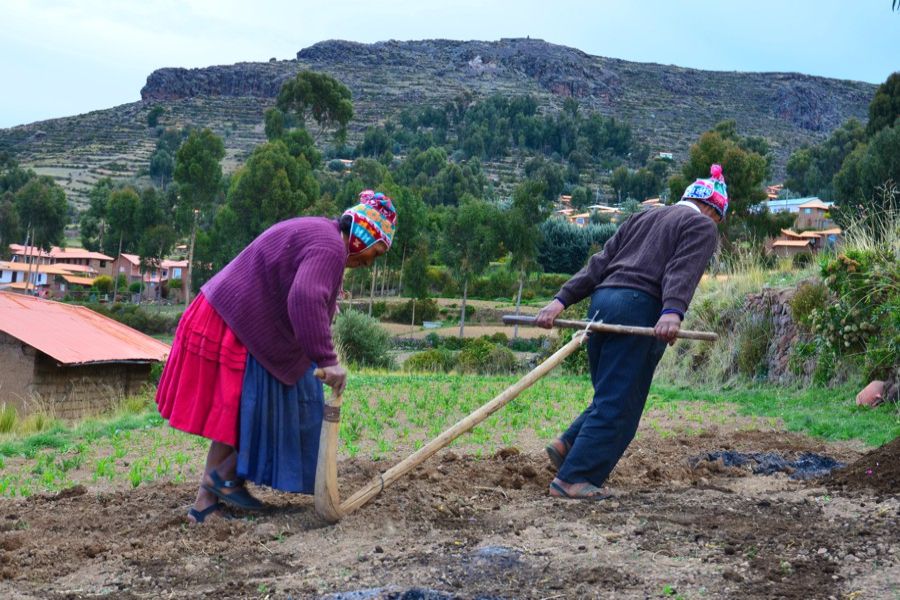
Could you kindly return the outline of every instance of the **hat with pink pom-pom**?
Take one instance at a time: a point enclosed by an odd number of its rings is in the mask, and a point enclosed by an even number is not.
[[[343,214],[352,216],[353,220],[350,231],[349,240],[349,248],[350,254],[358,254],[378,242],[383,242],[390,249],[396,226],[397,214],[391,199],[382,193],[371,190],[363,190],[359,196],[359,204],[346,210]]]
[[[686,189],[681,200],[692,200],[704,203],[714,208],[721,218],[724,220],[727,212],[729,202],[727,192],[727,187],[724,179],[721,165],[717,164],[713,164],[710,168],[710,179],[698,179]]]

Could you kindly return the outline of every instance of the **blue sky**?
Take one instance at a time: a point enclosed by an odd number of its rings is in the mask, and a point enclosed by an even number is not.
[[[0,127],[77,114],[136,101],[149,72],[160,67],[191,67],[293,58],[299,49],[325,39],[345,39],[363,42],[435,38],[497,40],[502,37],[531,36],[603,56],[713,70],[786,71],[879,83],[900,66],[900,13],[891,11],[891,0],[757,0],[734,2],[652,0],[610,1],[522,0],[518,1],[336,0],[317,1],[157,0],[153,2],[84,0],[0,0],[0,83]]]

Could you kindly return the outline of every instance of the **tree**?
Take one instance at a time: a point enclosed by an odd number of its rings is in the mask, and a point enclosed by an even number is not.
[[[181,221],[186,221],[185,215],[193,215],[187,270],[185,274],[184,287],[186,305],[190,302],[192,290],[192,280],[194,243],[200,216],[211,208],[219,190],[222,173],[220,162],[225,155],[224,145],[221,139],[208,128],[201,131],[192,131],[179,148],[176,157],[174,179],[179,185],[179,202],[178,211],[181,215]]]
[[[284,113],[277,108],[272,107],[266,110],[264,117],[266,138],[271,141],[280,138],[284,134],[285,128],[285,122]]]
[[[89,206],[80,219],[80,230],[81,242],[85,249],[93,251],[111,251],[104,244],[108,227],[107,218],[107,208],[110,195],[115,187],[111,178],[106,177],[97,181],[88,193],[89,201]]]
[[[469,279],[480,274],[497,255],[501,243],[497,225],[500,221],[499,211],[493,206],[484,201],[471,196],[465,196],[458,208],[448,211],[441,241],[440,253],[444,261],[463,283],[463,296],[460,317],[460,337],[464,337],[465,315]]]
[[[32,231],[32,245],[46,249],[62,243],[67,215],[67,204],[65,194],[62,188],[49,177],[43,176],[32,178],[15,193],[15,203],[19,221]]]
[[[161,273],[161,262],[170,251],[176,240],[176,233],[170,225],[164,224],[158,224],[150,227],[142,233],[139,249],[142,273],[148,268]],[[161,277],[160,276],[157,291],[161,298]]]
[[[167,151],[163,149],[158,149],[151,155],[149,171],[150,176],[158,181],[159,185],[164,189],[171,178],[174,171],[175,165],[173,156]]]
[[[227,206],[234,214],[235,220],[230,221],[228,252],[231,256],[224,257],[226,262],[269,226],[286,219],[298,216],[312,206],[319,195],[319,189],[309,164],[304,156],[294,157],[281,139],[258,146],[242,168],[235,173],[227,197]]]
[[[573,274],[582,268],[590,255],[591,249],[598,251],[613,234],[616,230],[616,226],[611,224],[591,225],[583,228],[558,218],[549,218],[539,227],[543,238],[538,246],[537,260],[545,272]]]
[[[63,237],[67,214],[67,204],[64,191],[49,177],[40,177],[34,176],[15,192],[14,201],[19,223],[26,224],[26,237],[31,242],[26,242],[29,246],[47,249],[56,244],[61,244]],[[31,282],[30,265],[26,282]]]
[[[611,175],[610,184],[616,196],[616,203],[620,204],[626,199],[630,181],[630,173],[627,167],[621,166],[615,169]]]
[[[158,125],[159,117],[164,114],[165,110],[162,106],[154,105],[148,113],[147,117],[147,121],[148,127],[153,128]]]
[[[850,119],[834,131],[822,144],[802,147],[792,153],[787,162],[786,169],[788,177],[784,186],[804,196],[817,196],[826,200],[835,200],[833,178],[839,172],[846,157],[864,141],[866,136],[865,129],[857,119]]]
[[[416,240],[410,252],[409,259],[404,262],[403,271],[404,291],[412,298],[412,306],[411,327],[415,326],[416,301],[428,299],[428,284],[427,273],[429,249],[428,239],[421,235]]]
[[[710,165],[717,163],[722,165],[728,189],[729,203],[729,218],[725,225],[732,231],[740,230],[740,221],[750,213],[750,209],[766,199],[766,193],[762,186],[767,170],[767,158],[754,151],[744,147],[745,140],[738,135],[734,121],[725,121],[717,125],[713,130],[705,132],[691,148],[688,161],[684,164],[681,174],[670,177],[669,184],[671,199],[680,198],[688,185],[696,179],[710,177]]]
[[[842,200],[832,212],[836,220],[843,227],[855,220],[875,218],[889,209],[897,209],[892,205],[893,195],[878,192],[879,188],[895,186],[900,182],[900,122],[896,126],[881,128],[866,144],[862,144],[846,158],[841,169],[834,178],[834,187],[837,194]]]
[[[209,129],[198,131],[192,131],[186,140],[182,143],[177,152],[173,179],[179,184],[180,193],[184,201],[192,209],[209,210],[218,192],[222,173],[220,162],[225,157],[225,151],[223,141]]]
[[[900,113],[900,70],[890,75],[884,83],[879,86],[869,106],[869,120],[867,125],[866,132],[869,136],[874,136],[877,132],[886,127],[894,126]]]
[[[109,238],[118,240],[117,258],[125,250],[131,251],[136,250],[139,239],[140,226],[139,219],[140,197],[134,189],[129,187],[113,191],[109,197],[106,213],[109,225]]]
[[[584,209],[590,204],[592,199],[590,191],[585,186],[576,186],[571,193],[571,203],[574,208],[580,209]]]
[[[319,135],[328,127],[335,127],[335,139],[341,144],[346,138],[346,128],[353,115],[353,109],[350,90],[335,79],[325,74],[302,70],[295,78],[284,83],[277,98],[277,106],[281,111],[294,115],[300,124],[304,126],[309,115],[319,125]]]
[[[0,248],[6,248],[13,243],[18,243],[21,235],[20,228],[19,219],[14,202],[14,195],[10,192],[5,192],[0,198]]]
[[[520,311],[522,291],[528,272],[534,268],[539,245],[541,238],[540,224],[545,221],[550,212],[551,205],[546,199],[544,182],[527,180],[517,187],[513,195],[512,206],[504,220],[505,226],[504,244],[511,254],[510,266],[518,271],[518,289],[516,297],[516,316]],[[514,329],[514,338],[518,333],[517,325]]]

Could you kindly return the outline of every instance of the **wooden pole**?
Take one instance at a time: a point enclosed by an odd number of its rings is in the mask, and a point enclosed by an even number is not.
[[[590,323],[586,321],[558,319],[554,320],[554,327],[581,329],[603,333],[611,333],[648,336],[655,336],[654,328],[648,327],[641,327],[609,324],[596,322]],[[680,330],[676,337],[680,338],[714,342],[718,339],[717,333],[699,331]],[[535,317],[531,317],[512,315],[505,315],[502,321],[507,324],[535,325]]]
[[[489,402],[465,417],[407,458],[378,476],[368,484],[341,503],[337,485],[336,460],[337,439],[339,430],[339,409],[341,398],[333,395],[326,405],[318,459],[315,487],[315,504],[317,512],[328,522],[333,523],[362,506],[379,494],[382,490],[489,417],[557,366],[568,356],[575,352],[588,336],[583,332],[577,332],[571,340],[538,366]],[[337,411],[331,412],[333,420],[329,420],[329,407],[338,407]],[[324,374],[317,370],[316,375],[320,377]]]

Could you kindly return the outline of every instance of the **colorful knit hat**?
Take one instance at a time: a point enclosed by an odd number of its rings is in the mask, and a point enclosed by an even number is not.
[[[358,195],[360,203],[344,212],[343,215],[351,215],[353,219],[349,239],[349,248],[350,254],[358,254],[379,241],[383,241],[389,250],[395,230],[397,214],[390,198],[381,193],[370,190],[365,190]]]
[[[710,168],[711,177],[708,179],[698,179],[686,189],[681,200],[693,200],[701,202],[714,208],[724,221],[728,207],[728,203],[727,187],[724,179],[721,165],[717,164],[713,164]]]

